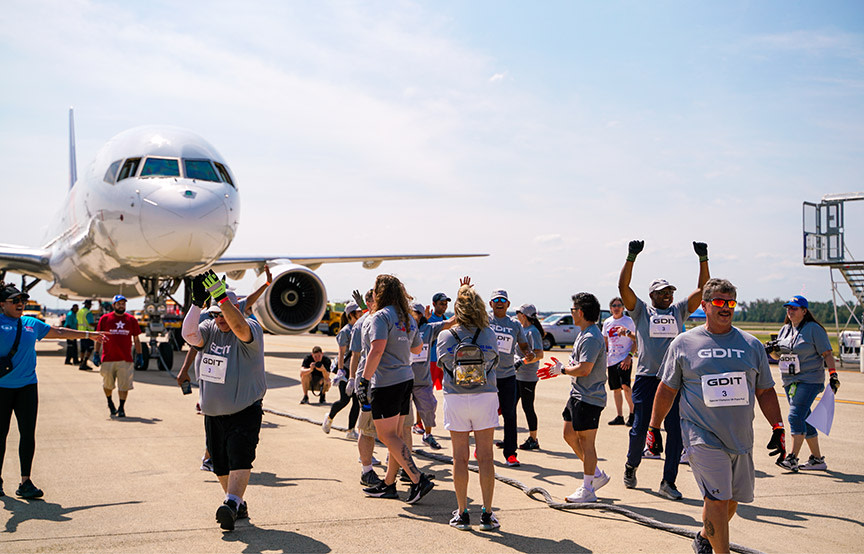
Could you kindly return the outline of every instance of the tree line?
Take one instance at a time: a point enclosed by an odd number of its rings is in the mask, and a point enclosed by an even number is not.
[[[768,322],[783,323],[787,309],[783,306],[789,299],[774,298],[774,300],[760,299],[750,302],[741,302],[733,318],[737,321]],[[830,301],[825,302],[811,301],[809,305],[809,309],[816,319],[824,324],[835,322],[834,302]],[[846,322],[849,315],[849,309],[841,303],[838,307],[838,314],[841,324]],[[856,305],[854,310],[860,322],[862,316],[862,309],[861,305]]]

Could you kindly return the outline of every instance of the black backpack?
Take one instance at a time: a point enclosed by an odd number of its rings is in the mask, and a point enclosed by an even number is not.
[[[482,329],[478,328],[472,338],[461,339],[453,329],[448,330],[458,342],[454,353],[453,371],[448,371],[455,385],[465,388],[473,388],[487,384],[485,363],[482,351],[476,342]]]

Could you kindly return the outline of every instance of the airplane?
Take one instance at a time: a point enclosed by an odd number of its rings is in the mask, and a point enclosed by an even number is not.
[[[167,312],[166,301],[185,283],[184,309],[188,308],[191,277],[209,269],[239,280],[247,270],[257,271],[255,290],[265,282],[264,264],[270,268],[274,280],[251,310],[266,331],[276,334],[296,334],[315,328],[325,311],[328,297],[323,281],[313,272],[324,263],[361,262],[366,269],[376,269],[383,261],[422,259],[477,257],[488,254],[452,254],[362,255],[310,257],[276,256],[223,256],[236,234],[240,213],[239,187],[227,162],[208,141],[188,130],[169,126],[145,126],[129,129],[111,138],[100,150],[79,181],[75,151],[74,110],[69,111],[70,189],[40,248],[0,244],[0,280],[10,271],[22,274],[22,290],[28,291],[41,280],[53,282],[47,292],[64,300],[112,296],[119,293],[129,297],[144,296],[144,309],[149,317],[150,352],[159,357],[159,365],[170,369],[171,345],[155,340],[165,332],[162,316]]]

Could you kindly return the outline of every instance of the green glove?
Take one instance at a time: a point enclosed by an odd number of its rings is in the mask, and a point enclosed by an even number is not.
[[[203,285],[217,304],[227,298],[226,287],[225,283],[210,269],[205,275],[203,281]]]

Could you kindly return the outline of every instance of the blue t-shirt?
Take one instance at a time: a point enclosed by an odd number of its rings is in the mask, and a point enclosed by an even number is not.
[[[437,339],[433,340],[430,346],[430,355],[431,359],[430,362],[437,364],[438,357],[437,350]],[[446,316],[438,316],[433,312],[428,319],[428,323],[434,323],[439,322],[446,321]]]
[[[8,374],[0,378],[0,388],[20,388],[38,382],[35,369],[37,361],[35,347],[36,341],[42,339],[50,331],[51,326],[35,318],[23,315],[20,319],[22,326],[22,331],[17,351],[13,359],[13,370]],[[0,357],[8,354],[15,340],[19,320],[0,314]]]

